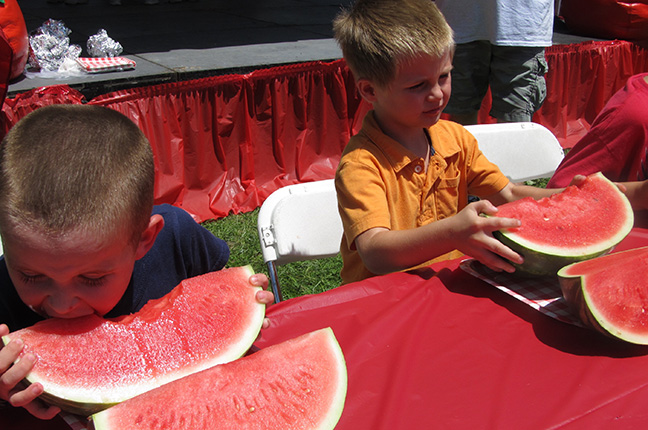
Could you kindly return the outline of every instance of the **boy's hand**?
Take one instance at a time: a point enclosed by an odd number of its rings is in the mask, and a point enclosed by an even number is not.
[[[571,186],[572,185],[578,186],[579,185],[584,181],[585,181],[587,177],[583,175],[575,175],[573,179],[571,181],[569,185]]]
[[[14,361],[18,358],[23,348],[23,342],[19,339],[15,339],[0,350],[0,398],[7,400],[13,407],[23,407],[34,416],[41,419],[50,419],[57,415],[61,410],[57,407],[46,405],[36,397],[43,393],[43,388],[41,384],[37,383],[29,385],[26,389],[20,390],[17,386],[30,372],[36,359],[34,355],[28,354],[21,358],[19,362],[14,365]],[[4,324],[0,324],[0,337],[9,334],[9,328]]]
[[[480,214],[495,215],[497,211],[496,207],[486,200],[482,200],[468,205],[455,216],[458,223],[461,228],[456,238],[458,242],[457,249],[474,258],[493,270],[513,273],[515,269],[507,260],[520,264],[524,261],[521,256],[493,237],[492,232],[498,230],[519,227],[521,222],[516,219],[491,216],[486,218]]]
[[[260,273],[256,273],[251,276],[249,281],[253,285],[260,286],[264,289],[256,293],[256,300],[262,304],[269,305],[274,303],[274,294],[270,291],[266,291],[269,285],[269,281],[268,277],[264,274]],[[264,329],[268,328],[270,323],[268,318],[265,318],[262,327]]]

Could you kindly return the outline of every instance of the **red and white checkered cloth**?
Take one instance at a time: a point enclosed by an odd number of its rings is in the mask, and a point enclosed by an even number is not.
[[[579,318],[570,310],[569,306],[563,298],[558,279],[554,277],[527,277],[505,272],[496,272],[473,259],[466,259],[460,263],[460,267],[466,272],[490,284],[544,314],[560,321],[579,326],[584,326]]]
[[[63,419],[69,426],[71,430],[87,430],[89,426],[88,420],[82,417],[64,412],[62,412],[59,414]]]
[[[136,62],[124,57],[77,57],[77,62],[83,70],[89,73],[96,73],[118,71],[133,69],[136,67]]]

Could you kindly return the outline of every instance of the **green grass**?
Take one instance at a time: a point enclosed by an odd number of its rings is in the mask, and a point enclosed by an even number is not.
[[[261,252],[257,230],[257,220],[259,208],[251,212],[243,214],[230,215],[222,219],[205,222],[201,224],[214,234],[227,242],[231,251],[228,267],[234,267],[250,264],[256,273],[263,273],[268,274]],[[277,271],[283,297],[286,299],[307,294],[314,294],[328,290],[341,284],[340,271],[342,267],[341,256],[323,259],[296,262],[278,267]]]
[[[214,234],[227,242],[231,250],[231,254],[228,266],[233,267],[247,265],[251,265],[256,273],[268,273],[262,257],[257,230],[257,220],[259,208],[249,213],[232,215],[218,220],[207,221],[201,224]],[[277,267],[278,275],[284,299],[310,294],[320,293],[340,285],[341,281],[339,274],[342,267],[341,256],[329,258],[292,263]],[[548,178],[525,182],[529,185],[545,188]]]

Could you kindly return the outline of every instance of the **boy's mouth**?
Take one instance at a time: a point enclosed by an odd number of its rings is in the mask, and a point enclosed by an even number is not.
[[[436,115],[440,113],[441,112],[441,108],[439,107],[435,107],[437,108],[434,108],[424,111],[424,114],[429,115]]]

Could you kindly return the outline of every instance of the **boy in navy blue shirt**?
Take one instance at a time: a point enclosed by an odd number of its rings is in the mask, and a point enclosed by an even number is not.
[[[31,112],[11,129],[0,147],[0,230],[5,255],[0,259],[0,337],[49,317],[72,318],[92,314],[113,317],[137,312],[148,300],[161,297],[170,291],[183,279],[222,269],[230,258],[227,244],[199,225],[183,210],[169,205],[153,206],[154,167],[152,152],[148,141],[136,125],[125,116],[111,109],[86,105],[54,105]],[[36,357],[28,353],[14,365],[23,347],[21,340],[15,340],[0,350],[0,397],[17,407],[24,407],[34,416],[48,420],[59,412],[58,408],[46,405],[37,399],[43,389],[42,384],[32,384],[24,389],[17,385],[31,370]],[[274,302],[272,293],[264,290],[257,293],[257,300],[265,305]],[[249,282],[267,288],[268,281],[264,274],[255,274]]]

